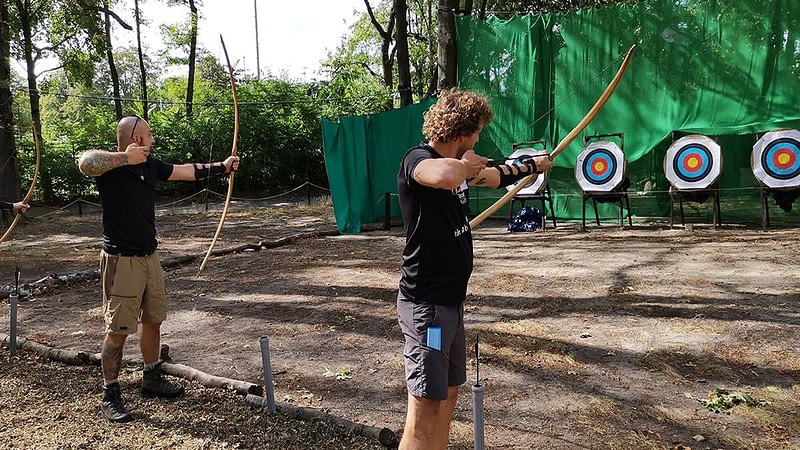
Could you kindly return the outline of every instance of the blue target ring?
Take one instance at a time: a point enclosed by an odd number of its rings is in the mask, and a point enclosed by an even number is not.
[[[676,153],[672,163],[672,167],[676,175],[682,180],[688,182],[697,182],[708,176],[711,171],[713,163],[713,157],[709,149],[702,145],[694,143],[682,148]]]
[[[771,142],[761,156],[761,163],[768,175],[776,179],[783,180],[790,180],[800,175],[800,147],[795,139],[782,138]]]
[[[595,149],[590,152],[583,161],[582,171],[585,179],[594,184],[602,185],[608,182],[616,173],[618,169],[614,156],[609,150],[603,149]]]

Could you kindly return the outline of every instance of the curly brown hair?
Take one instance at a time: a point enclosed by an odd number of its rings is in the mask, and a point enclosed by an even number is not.
[[[473,92],[460,90],[452,87],[441,92],[436,103],[424,114],[423,134],[429,141],[442,142],[451,142],[462,136],[469,136],[491,122],[494,114],[486,97]]]

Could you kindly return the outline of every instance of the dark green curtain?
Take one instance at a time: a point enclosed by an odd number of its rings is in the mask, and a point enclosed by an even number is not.
[[[326,167],[338,229],[344,234],[360,233],[362,223],[375,221],[385,217],[385,194],[390,192],[391,216],[400,216],[397,198],[397,176],[401,159],[407,150],[422,141],[422,115],[434,101],[432,100],[423,103],[374,115],[342,117],[337,122],[323,121],[323,144]]]

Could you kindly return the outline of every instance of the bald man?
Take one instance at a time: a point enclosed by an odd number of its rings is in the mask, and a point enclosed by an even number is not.
[[[133,415],[126,409],[118,380],[125,342],[128,336],[137,332],[141,323],[140,346],[143,363],[143,378],[140,391],[143,397],[176,398],[184,393],[183,385],[165,379],[160,356],[160,325],[166,318],[167,305],[163,273],[157,248],[155,220],[155,181],[192,181],[230,173],[238,168],[239,158],[233,155],[224,161],[208,164],[168,164],[152,156],[151,149],[155,142],[150,125],[138,115],[121,118],[117,128],[117,152],[91,150],[82,154],[79,160],[80,172],[95,178],[103,210],[103,245],[100,262],[103,307],[106,332],[101,351],[101,362],[104,381],[101,410],[105,418],[113,422],[131,422]]]

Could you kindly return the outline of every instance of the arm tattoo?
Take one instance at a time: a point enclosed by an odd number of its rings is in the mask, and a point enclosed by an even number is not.
[[[126,165],[128,160],[126,154],[122,152],[111,152],[94,150],[90,150],[83,154],[79,162],[79,168],[85,175],[94,177],[99,176],[112,169]]]
[[[113,380],[118,378],[120,371],[123,353],[123,347],[114,347],[106,341],[104,340],[101,351],[101,362],[103,375],[105,380]]]
[[[471,184],[475,186],[482,186],[486,185],[488,180],[487,179],[485,176],[479,176],[479,177],[472,181]]]

